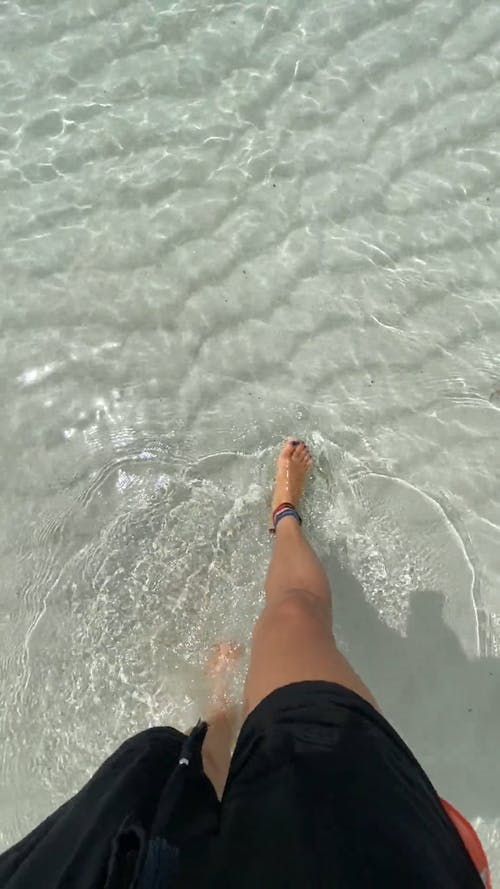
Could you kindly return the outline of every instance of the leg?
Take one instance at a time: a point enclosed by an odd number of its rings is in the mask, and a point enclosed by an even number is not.
[[[278,523],[266,584],[266,602],[265,607],[254,628],[250,665],[245,688],[245,712],[249,712],[268,694],[281,686],[303,680],[324,680],[338,683],[352,690],[377,708],[376,700],[337,648],[332,631],[332,606],[329,582],[322,566],[305,537],[299,524],[294,517],[288,516]],[[278,459],[276,483],[273,498],[273,508],[283,502],[298,504],[312,461],[306,445],[288,440]]]
[[[204,771],[211,782],[220,801],[225,786],[231,758],[231,751],[236,732],[237,708],[231,705],[228,689],[229,675],[241,653],[240,647],[232,643],[224,643],[214,647],[207,667],[207,671],[211,684],[211,695],[206,720],[209,727],[203,744],[202,753]]]

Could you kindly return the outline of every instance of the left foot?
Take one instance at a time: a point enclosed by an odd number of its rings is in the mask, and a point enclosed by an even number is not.
[[[210,682],[210,709],[212,713],[227,710],[231,708],[229,688],[231,676],[234,671],[237,662],[242,655],[242,647],[233,641],[228,643],[219,643],[212,648],[208,659],[206,672]]]
[[[212,648],[207,664],[206,672],[210,682],[210,694],[206,716],[208,728],[202,747],[203,764],[205,773],[211,782],[220,801],[222,796],[228,773],[231,756],[231,747],[237,730],[238,710],[230,701],[230,679],[236,664],[242,653],[242,647],[235,643],[219,643]]]

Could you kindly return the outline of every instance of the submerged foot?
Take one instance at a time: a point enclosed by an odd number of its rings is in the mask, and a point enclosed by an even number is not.
[[[230,689],[231,681],[237,662],[242,657],[242,647],[234,642],[216,644],[211,650],[207,663],[206,672],[210,685],[209,709],[212,713],[230,708]]]
[[[283,447],[278,458],[275,483],[272,500],[272,512],[282,503],[290,503],[297,509],[303,493],[306,477],[312,466],[313,461],[306,444],[296,439],[289,439]]]
[[[208,729],[202,745],[202,755],[204,770],[212,784],[220,801],[226,783],[231,757],[231,748],[237,731],[238,709],[230,700],[231,679],[237,661],[242,653],[242,648],[238,644],[231,642],[215,645],[211,650],[207,664],[206,672],[210,685],[210,694],[205,717],[208,724]]]

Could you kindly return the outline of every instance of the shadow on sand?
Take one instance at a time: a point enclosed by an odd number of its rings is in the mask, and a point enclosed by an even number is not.
[[[453,632],[443,621],[444,594],[439,591],[423,590],[415,592],[411,599],[406,638],[386,626],[373,606],[367,602],[360,583],[342,567],[336,553],[332,551],[326,561],[334,596],[336,634],[340,645],[353,665],[376,696],[383,711],[416,755],[441,795],[457,806],[470,818],[500,816],[500,770],[498,766],[500,734],[500,660],[492,657],[469,661]]]

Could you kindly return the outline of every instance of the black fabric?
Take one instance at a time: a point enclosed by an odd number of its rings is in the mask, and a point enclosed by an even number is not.
[[[325,681],[289,685],[272,693],[250,714],[240,733],[222,803],[221,823],[213,887],[249,887],[331,889],[380,889],[482,889],[483,884],[428,778],[398,734],[376,710],[357,695],[340,686]]]
[[[0,857],[0,889],[199,889],[285,889],[318,889],[334,887],[341,889],[402,889],[481,889],[482,883],[430,782],[402,740],[381,715],[355,694],[333,683],[309,682],[289,685],[271,694],[248,717],[240,733],[222,803],[218,802],[212,787],[202,772],[201,755],[204,727],[197,727],[189,739],[173,729],[153,728],[130,739],[111,756],[81,792],[40,825],[30,835]]]
[[[205,732],[203,726],[193,732],[194,750],[185,735],[172,728],[151,728],[130,738],[105,762],[82,790],[24,838],[0,857],[0,889],[101,889],[150,888],[140,877],[152,844],[152,853],[159,852],[165,871],[176,874],[180,866],[193,887],[199,885],[199,875],[208,872],[204,856],[210,850],[206,839],[218,830],[218,801],[211,784],[202,772],[201,743]],[[171,823],[168,842],[154,844],[153,826],[165,826],[168,819]],[[186,754],[190,757],[189,767],[179,766],[179,759]],[[170,889],[173,880],[163,881],[162,889]],[[150,859],[150,872],[154,874],[154,865]]]

